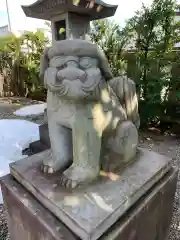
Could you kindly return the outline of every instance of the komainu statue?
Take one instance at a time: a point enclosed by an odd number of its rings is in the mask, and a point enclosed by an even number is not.
[[[138,132],[139,124],[138,103],[135,86],[134,82],[126,77],[121,77],[113,78],[109,65],[102,51],[93,43],[83,40],[64,40],[54,44],[51,48],[46,49],[41,61],[41,76],[48,89],[47,100],[47,108],[48,122],[52,153],[52,156],[48,159],[44,159],[42,166],[42,172],[52,174],[58,170],[64,171],[60,178],[60,185],[67,187],[74,188],[84,183],[90,182],[99,176],[100,169],[111,172],[124,166],[134,159],[136,155],[138,143]]]

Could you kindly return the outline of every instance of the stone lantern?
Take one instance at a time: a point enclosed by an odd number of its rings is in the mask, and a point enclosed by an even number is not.
[[[115,13],[118,5],[112,5],[108,4],[101,0],[95,0],[91,1],[87,0],[39,0],[34,3],[28,6],[22,6],[23,10],[27,17],[29,17],[51,21],[52,31],[52,42],[67,39],[78,39],[76,38],[86,39],[90,26],[90,21],[104,18],[113,16]]]

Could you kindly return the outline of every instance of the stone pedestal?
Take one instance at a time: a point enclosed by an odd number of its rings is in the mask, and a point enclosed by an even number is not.
[[[31,239],[37,239],[31,232],[34,227],[30,223],[30,219],[34,218],[41,223],[44,234],[49,230],[54,234],[55,225],[52,226],[50,222],[44,222],[43,218],[52,213],[58,220],[60,234],[54,237],[43,239],[63,239],[71,239],[60,232],[62,223],[70,229],[68,233],[72,235],[74,239],[92,240],[103,239],[107,239],[106,236],[110,235],[109,239],[135,239],[164,240],[167,235],[172,215],[172,206],[176,185],[177,172],[171,168],[171,159],[145,149],[139,149],[136,161],[121,172],[111,173],[102,173],[97,181],[87,186],[71,190],[59,186],[58,182],[62,173],[60,172],[50,176],[42,173],[40,169],[43,158],[51,158],[50,150],[35,155],[11,164],[10,169],[12,175],[21,185],[11,181],[7,177],[2,181],[4,198],[8,206],[10,218],[9,222],[13,221],[12,230],[18,221],[13,218],[19,216],[23,232],[29,232]],[[48,210],[41,210],[43,215],[38,214],[33,210],[37,204],[35,198],[39,200],[41,208],[45,207]],[[12,201],[16,197],[19,207],[7,203]],[[28,192],[30,192],[34,197],[29,198]],[[20,213],[26,210],[26,214],[22,215]],[[24,192],[22,196],[19,189]],[[16,229],[11,233],[15,235]],[[15,211],[20,211],[18,216]],[[27,231],[23,230],[28,227]]]
[[[32,153],[35,154],[39,153],[46,150],[50,148],[50,143],[49,132],[48,125],[47,112],[47,108],[45,108],[44,113],[44,123],[39,126],[39,132],[40,140],[30,143],[29,147]]]
[[[145,194],[122,216],[98,239],[101,240],[164,240],[168,239],[169,231],[172,215],[172,204],[173,202],[177,179],[177,171],[171,169]],[[8,175],[1,180],[4,201],[8,210],[8,222],[12,240],[26,240],[24,239],[33,240],[75,240],[80,239],[71,230],[71,226],[67,227],[39,202],[21,185],[9,175]]]
[[[32,142],[29,147],[30,147],[31,152],[35,154],[38,153],[39,153],[46,150],[50,148],[50,142],[49,135],[48,124],[46,123],[39,126],[39,128],[40,140],[38,141]]]

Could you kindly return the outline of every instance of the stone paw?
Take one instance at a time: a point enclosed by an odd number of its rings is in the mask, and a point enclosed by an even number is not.
[[[65,187],[68,188],[75,188],[79,186],[79,185],[86,184],[91,182],[97,178],[99,174],[99,168],[98,170],[94,169],[85,169],[80,167],[74,166],[72,165],[71,167],[66,170],[63,174],[60,179],[60,185]]]
[[[57,159],[57,160],[53,158],[52,154],[50,157],[49,155],[49,158],[44,159],[41,165],[41,171],[48,174],[52,174],[58,171],[63,171],[68,167],[69,167],[72,162],[73,161],[62,159]]]
[[[79,181],[75,181],[73,180],[68,178],[63,174],[60,179],[60,185],[65,187],[68,188],[73,188],[71,189],[78,187],[79,184],[81,184],[77,182]]]
[[[42,164],[41,169],[42,172],[50,174],[53,174],[55,171],[53,168],[47,165]]]

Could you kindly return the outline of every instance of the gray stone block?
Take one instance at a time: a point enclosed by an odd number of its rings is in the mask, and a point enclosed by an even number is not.
[[[40,169],[43,159],[51,157],[50,150],[30,157],[11,164],[10,169],[12,175],[29,191],[51,212],[61,221],[69,227],[76,235],[85,240],[96,240],[104,233],[135,204],[142,197],[171,169],[171,159],[153,152],[144,149],[140,149],[137,161],[130,165],[122,172],[116,173],[116,178],[107,175],[107,177],[99,177],[99,181],[93,183],[85,187],[79,189],[69,190],[62,187],[58,186],[58,182],[61,176],[60,172],[50,176],[41,172]]]
[[[44,144],[49,148],[50,148],[50,142],[49,133],[48,124],[46,123],[47,124],[43,124],[39,126],[40,141]]]
[[[41,140],[30,143],[29,147],[32,153],[35,154],[39,153],[46,150],[50,148],[50,140],[49,135],[48,124],[46,123],[44,124],[43,124],[39,126],[39,131],[40,139]]]
[[[8,175],[2,179],[1,183],[5,205],[7,209],[7,216],[10,235],[12,240],[60,240],[64,239],[73,240],[77,239],[73,233],[64,225],[58,220],[47,210],[30,194],[18,183],[13,179],[11,175]]]
[[[164,240],[168,239],[169,231],[172,215],[172,205],[176,188],[177,176],[178,171],[172,169],[164,176],[140,199],[111,227],[98,239],[101,240]],[[9,175],[5,176],[1,181],[3,196],[8,212],[8,217],[9,229],[12,240],[40,240],[78,240],[79,238],[66,226],[45,208],[23,187]]]
[[[43,143],[39,140],[39,141],[32,142],[30,145],[30,151],[32,154],[30,155],[35,154],[36,154],[44,151],[48,149],[49,149],[49,147]]]

